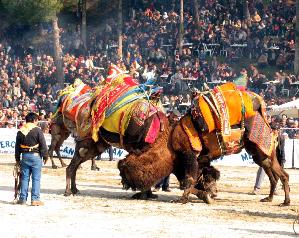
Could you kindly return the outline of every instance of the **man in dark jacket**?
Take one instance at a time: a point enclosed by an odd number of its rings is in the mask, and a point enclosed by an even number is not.
[[[42,157],[45,162],[48,158],[48,151],[43,133],[41,129],[37,125],[38,119],[38,115],[31,112],[26,115],[26,124],[18,131],[16,139],[15,152],[15,158],[17,163],[20,164],[21,169],[20,194],[17,204],[25,205],[27,200],[28,194],[28,188],[30,179],[30,175],[32,178],[31,203],[32,206],[40,206],[44,204],[40,200],[40,183],[42,163]],[[22,161],[20,159],[22,153]]]

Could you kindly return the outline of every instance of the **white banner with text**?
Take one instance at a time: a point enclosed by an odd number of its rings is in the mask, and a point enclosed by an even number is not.
[[[243,149],[240,153],[222,157],[212,162],[215,165],[239,166],[250,165],[255,165],[250,155]],[[285,168],[299,168],[299,139],[286,139],[284,149],[286,160],[285,164]],[[13,155],[15,152],[15,142],[17,131],[16,129],[0,128],[0,155],[3,154],[7,155],[9,154]],[[75,151],[75,143],[73,138],[69,137],[63,144],[60,149],[61,157],[72,158]],[[124,150],[113,147],[113,159],[123,159],[128,153]],[[51,142],[51,134],[45,134],[46,143],[49,146]],[[109,157],[108,151],[105,151],[101,156],[102,159],[108,159]]]

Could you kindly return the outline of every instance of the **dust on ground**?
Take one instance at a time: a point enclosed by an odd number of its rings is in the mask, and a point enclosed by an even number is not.
[[[291,197],[291,206],[285,207],[278,207],[284,200],[283,192],[280,185],[279,194],[272,203],[260,203],[260,199],[266,196],[269,190],[269,181],[265,179],[260,195],[248,195],[253,188],[257,167],[237,167],[217,166],[221,172],[221,178],[219,182],[219,195],[213,204],[207,205],[193,196],[190,203],[184,205],[170,202],[177,199],[183,193],[178,188],[176,178],[171,175],[170,193],[158,192],[159,198],[155,200],[143,201],[130,199],[134,192],[122,190],[119,174],[116,162],[102,161],[96,161],[101,171],[90,171],[91,162],[86,162],[77,174],[77,186],[81,193],[77,196],[64,197],[65,181],[65,168],[52,170],[49,164],[43,167],[41,197],[46,205],[42,207],[30,207],[30,198],[26,206],[12,205],[14,189],[14,179],[12,175],[14,160],[10,158],[1,158],[0,169],[0,237],[18,237],[22,238],[33,237],[42,238],[76,237],[187,237],[296,237],[293,231],[292,223],[297,216],[297,211],[299,203],[299,170],[286,170],[290,175]]]

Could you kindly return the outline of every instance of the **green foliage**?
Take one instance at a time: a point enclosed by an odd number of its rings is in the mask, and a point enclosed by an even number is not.
[[[64,10],[67,10],[76,11],[77,6],[78,2],[78,0],[62,0]]]
[[[24,24],[29,23],[29,24],[33,23],[46,22],[50,21],[57,16],[61,9],[63,5],[61,0],[2,0],[3,7],[5,8],[8,13],[10,22],[13,23],[19,23]]]

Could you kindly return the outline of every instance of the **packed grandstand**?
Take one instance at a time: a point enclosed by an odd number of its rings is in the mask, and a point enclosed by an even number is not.
[[[266,5],[261,1],[250,1],[249,6],[250,19],[244,20],[242,13],[242,4],[238,1],[214,0],[210,1],[200,1],[199,22],[198,28],[193,15],[191,3],[186,0],[184,12],[184,27],[183,50],[179,56],[177,36],[179,20],[179,6],[178,1],[147,1],[133,1],[130,7],[130,12],[123,25],[123,59],[117,58],[117,41],[116,34],[117,22],[106,18],[99,31],[93,24],[88,25],[88,31],[87,50],[83,50],[80,32],[76,30],[76,25],[69,22],[61,26],[61,39],[63,47],[63,53],[65,80],[65,85],[73,83],[75,79],[79,78],[93,87],[106,78],[108,66],[112,63],[129,72],[141,83],[145,82],[148,78],[154,77],[157,84],[163,87],[162,102],[169,112],[177,108],[182,114],[190,103],[192,90],[196,88],[200,90],[211,88],[224,82],[243,80],[249,89],[265,97],[268,106],[279,104],[294,100],[298,97],[299,76],[292,74],[295,49],[295,17],[295,6],[286,4],[282,1],[272,1]],[[51,52],[53,52],[52,44],[42,43],[33,45],[23,40],[15,40],[16,32],[1,32],[0,37],[0,82],[1,86],[0,95],[0,127],[19,127],[28,111],[34,111],[38,112],[43,129],[47,132],[48,128],[47,123],[50,119],[57,101],[58,93],[61,89],[55,77],[56,70]],[[271,120],[282,127],[298,128],[298,117],[272,116]],[[44,25],[43,35],[51,34],[52,29],[48,25]],[[291,133],[290,137],[294,138],[299,134]]]

